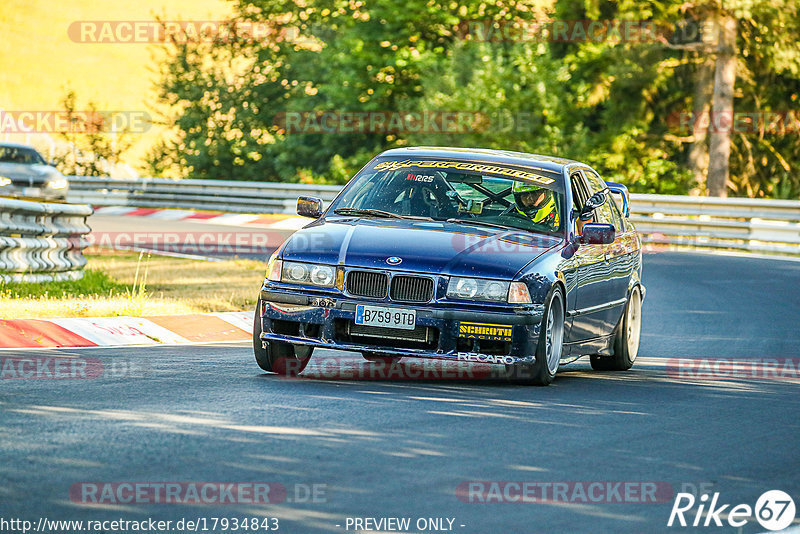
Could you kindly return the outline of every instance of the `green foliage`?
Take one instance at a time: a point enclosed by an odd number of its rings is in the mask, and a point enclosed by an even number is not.
[[[685,195],[694,184],[686,163],[692,137],[676,127],[670,118],[691,110],[696,64],[703,54],[686,48],[679,33],[665,42],[612,40],[481,39],[474,33],[464,34],[464,21],[492,22],[496,31],[511,21],[532,22],[548,16],[555,20],[578,21],[586,19],[652,21],[660,27],[702,23],[722,8],[713,2],[568,0],[554,4],[525,2],[412,0],[404,3],[331,0],[238,0],[238,19],[259,23],[269,22],[275,30],[268,39],[213,43],[179,43],[171,45],[160,83],[161,99],[175,123],[178,135],[155,148],[149,159],[156,174],[228,179],[344,183],[378,151],[396,146],[427,145],[492,147],[561,156],[589,162],[606,178],[626,183],[634,191]],[[787,111],[796,106],[800,87],[797,0],[732,0],[724,5],[740,20],[736,108],[752,111]],[[778,135],[768,132],[733,135],[730,190],[737,195],[793,197],[800,195],[800,134]],[[287,130],[281,119],[288,112],[318,112],[353,111],[474,112],[468,129],[455,132],[364,131],[356,133],[300,133]]]
[[[44,283],[6,283],[0,282],[0,298],[23,298],[49,296],[55,298],[99,296],[104,296],[124,294],[127,290],[126,286],[117,282],[102,270],[86,268],[82,279],[73,281],[59,281]]]

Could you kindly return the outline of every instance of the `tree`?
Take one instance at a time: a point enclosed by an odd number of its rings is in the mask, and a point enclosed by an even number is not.
[[[713,128],[710,136],[709,159],[709,166],[707,186],[710,195],[726,197],[729,178],[729,163],[731,151],[731,129],[733,125],[734,105],[734,88],[736,76],[736,19],[729,14],[722,12],[718,18],[719,35],[716,56],[713,96]]]
[[[77,107],[77,97],[74,91],[68,91],[62,100],[66,120],[70,129],[58,135],[68,143],[68,149],[56,152],[53,160],[61,172],[68,175],[93,176],[108,176],[115,165],[121,162],[123,156],[133,144],[129,126],[119,131],[112,129],[113,116],[98,109],[97,103],[89,102],[87,111],[79,111]]]
[[[758,196],[796,196],[800,188],[798,135],[776,135],[772,126],[757,120],[751,131],[714,128],[722,115],[740,109],[781,115],[800,95],[797,0],[727,0],[724,7],[716,0],[647,2],[596,0],[567,0],[550,5],[512,0],[468,1],[456,5],[438,0],[413,0],[400,6],[384,0],[367,3],[338,0],[238,0],[236,21],[270,24],[269,39],[172,43],[160,83],[161,101],[177,126],[174,137],[166,140],[150,155],[153,169],[201,178],[344,182],[378,150],[412,144],[479,146],[539,152],[587,161],[609,179],[625,182],[633,191],[684,194],[689,191]],[[369,130],[329,133],[291,130],[281,118],[292,112],[310,117],[325,111],[406,112],[441,111],[475,112],[473,128],[449,133]],[[666,35],[660,40],[594,39],[586,35],[565,39],[470,39],[463,24],[478,20],[488,32],[539,21],[546,15],[557,21],[635,21],[679,28],[688,21],[703,29],[698,36]],[[671,121],[688,115],[692,121]],[[721,38],[714,29],[725,28]]]
[[[688,164],[695,177],[697,191],[705,191],[714,196],[727,196],[729,191],[750,196],[781,196],[796,197],[800,187],[798,171],[789,164],[788,152],[796,153],[799,148],[796,137],[772,130],[768,114],[775,106],[786,106],[788,99],[797,99],[797,64],[800,57],[797,5],[796,0],[779,0],[775,2],[740,0],[729,0],[724,3],[706,0],[683,4],[682,10],[691,16],[703,30],[700,40],[689,43],[664,43],[671,49],[690,51],[698,56],[698,67],[695,72],[695,91],[693,102],[691,147],[688,156]],[[766,79],[778,84],[778,91],[771,91]],[[785,107],[776,114],[791,121]],[[709,116],[708,109],[712,102],[714,107]]]

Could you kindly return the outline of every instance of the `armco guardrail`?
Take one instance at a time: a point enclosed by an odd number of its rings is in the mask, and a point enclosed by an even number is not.
[[[707,247],[722,249],[736,249],[755,253],[800,255],[800,201],[737,198],[699,197],[635,194],[631,198],[631,218],[646,242],[683,246]]]
[[[92,207],[84,205],[33,202],[4,198],[0,198],[0,282],[40,282],[58,280],[74,280],[82,277],[86,260],[82,253],[89,243],[85,236],[91,231],[85,220],[92,214]]]
[[[135,180],[118,180],[102,177],[70,177],[69,201],[104,206],[162,207],[252,213],[294,213],[297,197],[301,195],[317,196],[328,203],[340,192],[341,186],[311,185],[303,184],[185,179],[181,180],[150,178]]]
[[[726,249],[738,249],[752,252],[800,255],[800,201],[633,194],[631,200],[631,216],[646,243]],[[208,180],[173,180],[149,178],[137,180],[118,180],[102,177],[70,177],[70,201],[106,206],[161,207],[258,213],[294,213],[297,195],[318,196],[328,203],[340,192],[340,186]]]

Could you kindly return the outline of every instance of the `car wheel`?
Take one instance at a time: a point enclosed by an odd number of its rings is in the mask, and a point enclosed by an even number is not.
[[[371,362],[381,362],[388,365],[394,362],[400,361],[403,358],[399,356],[393,356],[375,352],[362,352],[362,356],[367,360]]]
[[[305,346],[294,346],[288,343],[276,342],[268,342],[265,348],[262,344],[260,337],[262,330],[259,312],[262,304],[260,299],[256,305],[253,329],[253,346],[256,362],[262,370],[282,375],[294,376],[302,372],[308,364],[313,348]]]
[[[592,355],[589,360],[594,370],[622,371],[630,369],[633,365],[638,354],[641,326],[641,309],[642,301],[640,288],[636,285],[633,289],[626,305],[625,311],[615,334],[613,346],[613,356]]]
[[[531,364],[520,364],[512,365],[510,370],[512,378],[522,383],[541,386],[549,385],[553,380],[557,372],[563,348],[565,315],[564,314],[564,297],[560,286],[556,285],[553,289],[544,311],[535,357],[535,362]]]

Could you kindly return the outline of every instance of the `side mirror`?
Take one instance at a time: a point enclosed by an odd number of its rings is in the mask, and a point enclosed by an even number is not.
[[[627,218],[630,216],[629,199],[629,194],[628,190],[626,186],[622,184],[614,182],[607,182],[606,183],[612,193],[620,194],[622,198],[623,206],[622,205],[623,216]]]
[[[297,202],[296,211],[298,215],[318,219],[322,214],[322,199],[311,197],[298,197]]]
[[[585,203],[580,212],[579,216],[582,221],[586,221],[592,218],[592,213],[607,201],[607,197],[604,191],[599,191],[593,194]]]
[[[580,238],[580,244],[608,244],[613,243],[615,236],[615,229],[612,224],[598,223],[588,223],[583,226],[583,232]]]

